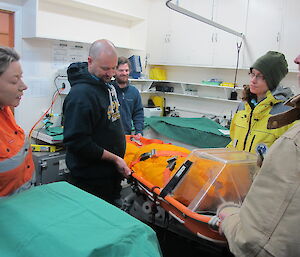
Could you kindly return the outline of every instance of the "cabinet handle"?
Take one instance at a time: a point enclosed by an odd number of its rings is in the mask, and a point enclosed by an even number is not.
[[[218,33],[215,33],[215,42],[218,42]]]
[[[170,43],[170,42],[171,38],[170,40],[171,34],[166,34],[165,37],[165,43]]]
[[[211,40],[212,44],[214,41],[214,33],[212,33]]]
[[[281,41],[280,40],[280,32],[278,32],[277,35],[277,42]]]

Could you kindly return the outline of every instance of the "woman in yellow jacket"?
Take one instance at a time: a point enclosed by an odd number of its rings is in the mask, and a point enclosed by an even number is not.
[[[245,86],[243,93],[243,101],[239,106],[237,111],[233,118],[230,128],[230,133],[231,141],[227,147],[233,147],[239,150],[243,150],[254,153],[265,153],[268,149],[285,131],[289,129],[292,125],[285,126],[277,129],[268,129],[267,124],[269,117],[276,114],[287,111],[291,108],[283,105],[283,103],[293,95],[290,89],[279,86],[280,81],[283,79],[288,72],[288,66],[285,57],[282,53],[270,51],[258,59],[257,60],[250,69],[250,82],[249,86]]]
[[[27,88],[22,79],[22,70],[19,61],[19,56],[12,48],[0,47],[0,197],[8,196],[22,191],[31,187],[34,182],[34,166],[32,158],[32,154],[28,140],[27,141],[23,130],[17,125],[10,107],[15,107],[19,105],[23,92]]]

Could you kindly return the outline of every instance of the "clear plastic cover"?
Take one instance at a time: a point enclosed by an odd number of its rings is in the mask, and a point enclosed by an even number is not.
[[[205,213],[215,213],[218,206],[224,202],[234,202],[238,204],[241,204],[247,193],[252,183],[252,176],[258,169],[256,162],[257,160],[257,156],[251,153],[224,148],[217,148],[213,149],[199,149],[195,150],[186,158],[192,162],[190,169],[177,185],[172,192],[173,197],[194,212]]]

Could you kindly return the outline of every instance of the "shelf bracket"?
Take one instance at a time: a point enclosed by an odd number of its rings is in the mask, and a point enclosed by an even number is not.
[[[224,31],[232,34],[242,38],[242,39],[245,37],[243,33],[239,32],[238,32],[220,24],[213,21],[197,14],[192,12],[177,5],[172,3],[172,0],[167,0],[166,2],[166,6],[171,9],[187,16],[195,19],[220,29]]]

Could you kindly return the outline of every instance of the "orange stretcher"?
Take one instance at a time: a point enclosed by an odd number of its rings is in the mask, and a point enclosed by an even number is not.
[[[161,208],[191,232],[201,238],[217,243],[226,243],[225,237],[220,235],[216,229],[210,226],[210,222],[215,215],[218,206],[224,202],[232,202],[241,204],[249,189],[252,181],[252,174],[256,173],[257,169],[256,160],[256,155],[247,152],[221,148],[214,149],[201,149],[193,150],[186,158],[184,163],[174,171],[172,171],[169,180],[159,185],[152,182],[157,180],[157,178],[151,178],[151,169],[146,169],[141,172],[132,172],[133,181],[141,194],[145,195],[152,203]]]

